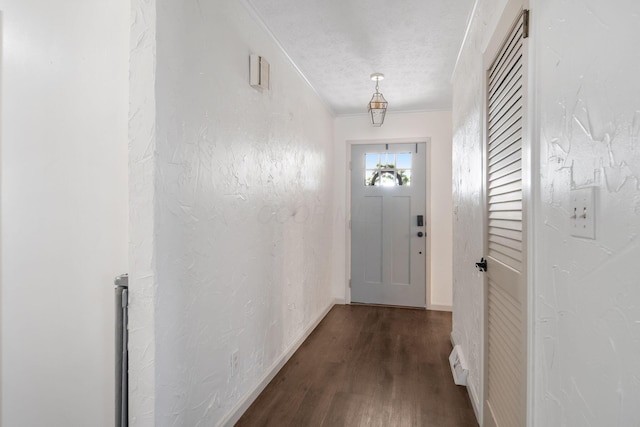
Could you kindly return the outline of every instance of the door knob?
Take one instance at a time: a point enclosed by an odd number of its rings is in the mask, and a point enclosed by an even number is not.
[[[480,261],[480,262],[475,263],[476,268],[480,271],[483,272],[487,271],[487,261],[482,257]]]
[[[417,233],[418,238],[419,237],[423,237],[424,235],[425,234],[421,231]]]

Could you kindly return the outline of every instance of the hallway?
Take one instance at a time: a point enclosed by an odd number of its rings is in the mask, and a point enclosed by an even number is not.
[[[293,0],[113,0],[0,0],[0,426],[113,427],[121,391],[116,374],[114,276],[129,273],[128,415],[137,427],[232,426],[305,339],[310,337],[243,418],[240,425],[474,425],[470,401],[480,423],[489,426],[491,391],[518,401],[516,394],[488,381],[513,377],[489,372],[505,359],[489,357],[489,336],[512,337],[519,326],[520,347],[502,345],[522,376],[519,404],[524,426],[640,426],[640,291],[636,266],[640,253],[640,78],[640,1],[487,0],[380,2],[301,2]],[[426,210],[412,211],[414,228],[423,214],[425,244],[425,305],[433,312],[352,306],[352,187],[354,161],[369,170],[403,169],[384,161],[366,168],[366,154],[353,157],[353,146],[426,143]],[[492,250],[523,264],[508,300],[490,292],[493,267],[485,274],[475,267]],[[502,72],[490,72],[507,31],[525,9],[529,18]],[[388,102],[384,126],[373,126],[368,106],[377,87],[369,75],[381,72],[387,77],[379,87]],[[459,347],[468,367],[467,387],[454,386],[446,359],[453,341]],[[506,309],[501,329],[491,322],[488,303]],[[508,71],[515,75],[492,99],[488,89]],[[257,55],[269,85],[254,86]],[[275,33],[277,28],[290,29],[291,50]],[[448,17],[466,3],[468,8],[455,22]],[[294,61],[295,51],[311,62],[308,68]],[[506,138],[492,149],[486,142],[494,136]],[[431,102],[419,94],[448,94]],[[434,60],[433,66],[419,66],[419,58]],[[342,31],[363,33],[339,40]],[[339,14],[333,18],[319,11],[324,7]],[[434,79],[434,66],[447,73]],[[421,37],[406,22],[426,31]],[[435,53],[436,42],[449,59]]]
[[[451,314],[446,312],[352,305],[336,305],[242,417],[236,426],[433,426],[446,427],[478,426],[465,388],[454,385],[448,362],[451,345],[448,335],[451,328]]]

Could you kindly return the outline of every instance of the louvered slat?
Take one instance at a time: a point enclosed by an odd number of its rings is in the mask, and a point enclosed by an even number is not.
[[[500,367],[504,367],[504,369],[497,369],[498,375],[507,376],[507,378],[516,377],[519,375],[514,364],[509,362],[509,360],[515,357],[514,355],[505,353],[505,352],[498,351],[490,356],[490,363],[492,360],[498,363]],[[494,348],[505,349],[509,349],[509,344],[501,340],[496,339],[491,342],[494,344]],[[508,387],[514,383],[505,380],[505,387]]]
[[[494,202],[491,205],[491,211],[522,211],[522,204],[521,200],[516,200],[517,201]]]
[[[514,52],[520,48],[521,44],[520,40],[522,36],[522,26],[513,29],[516,30],[511,33],[510,38],[504,46],[496,61],[492,66],[489,75],[489,85],[491,86],[497,83],[499,84],[505,69],[511,61],[514,55]]]
[[[522,124],[521,120],[522,100],[520,97],[515,104],[509,107],[508,111],[504,112],[504,117],[500,118],[493,123],[489,125],[490,140],[488,145],[489,151],[489,158],[493,160],[492,164],[495,163],[495,156],[522,139],[521,134]]]
[[[522,210],[516,211],[508,211],[492,210],[489,214],[490,219],[506,220],[515,221],[522,221]]]
[[[494,258],[515,269],[521,267],[521,256],[519,252],[495,243],[489,241],[488,245],[489,249],[489,256]]]
[[[521,118],[521,113],[522,105],[521,98],[518,98],[509,108],[508,110],[502,110],[499,112],[501,115],[498,120],[493,121],[489,127],[489,132],[492,137],[510,126],[516,121]]]
[[[515,121],[521,117],[520,112],[522,108],[522,97],[520,93],[515,93],[513,98],[509,99],[509,102],[503,106],[503,108],[496,110],[494,118],[488,124],[489,131],[492,136],[496,136],[500,134],[509,127],[513,125]]]
[[[521,159],[521,139],[515,139],[513,143],[508,146],[505,144],[501,150],[491,153],[491,157],[489,159],[489,166],[490,168],[497,163],[502,161],[511,156],[515,153]],[[491,171],[495,173],[495,168]]]
[[[503,314],[497,311],[492,315],[489,324],[495,330],[501,332],[491,340],[501,349],[492,356],[496,358],[504,359],[504,365],[510,376],[518,377],[518,371],[513,368],[518,365],[522,354],[517,349],[517,341],[514,342],[513,334],[520,333],[515,331],[511,333],[511,336],[508,336],[509,332],[505,325],[508,325],[508,321],[505,322]],[[513,360],[513,363],[509,363],[508,360]]]
[[[508,310],[510,319],[516,319],[521,317],[521,306],[512,296],[507,293],[493,291],[492,294],[493,299],[498,302],[498,307],[502,309]],[[515,329],[516,328],[522,329],[522,325],[519,323],[514,325]]]
[[[512,183],[501,186],[497,186],[490,189],[489,190],[489,196],[494,196],[513,192],[520,191],[521,191],[521,184],[518,182],[514,183]]]
[[[501,168],[495,167],[494,171],[490,171],[489,176],[489,180],[496,180],[496,179],[521,170],[521,158],[516,160],[511,162],[512,163],[503,162],[503,167]]]
[[[521,311],[516,300],[500,292],[496,292],[497,286],[489,286],[489,328],[494,332],[489,335],[489,361],[488,365],[490,372],[488,379],[488,398],[491,403],[491,407],[501,426],[514,426],[519,425],[520,393],[521,388],[518,380],[523,356],[519,349],[519,338],[522,332],[519,327],[521,320],[518,316]]]
[[[515,344],[511,338],[506,337],[507,330],[503,328],[504,322],[500,316],[493,316],[489,323],[489,324],[496,331],[501,333],[491,340],[495,348],[500,349],[489,357],[500,361],[504,369],[498,370],[502,373],[508,374],[508,377],[518,377],[518,372],[516,367],[520,360],[520,354],[513,349]]]
[[[489,306],[494,309],[489,312],[489,322],[495,322],[496,327],[504,333],[497,334],[495,339],[501,341],[506,346],[497,354],[504,354],[511,353],[513,357],[509,357],[516,362],[522,355],[517,346],[518,339],[513,337],[518,335],[521,331],[519,325],[521,324],[519,316],[521,312],[519,305],[509,296],[504,294],[498,295],[495,291],[495,287],[489,292]]]
[[[522,241],[522,233],[521,231],[511,230],[506,229],[497,227],[490,227],[492,228],[488,231],[491,235],[504,237],[514,239],[521,241]]]
[[[501,236],[495,235],[494,235],[490,237],[490,241],[497,243],[515,250],[521,251],[522,249],[522,242],[518,240],[506,238]]]
[[[489,222],[489,226],[490,230],[493,227],[502,228],[512,230],[522,231],[522,223],[520,222],[512,221],[494,220],[490,220]]]
[[[497,372],[497,378],[491,383],[495,384],[499,382],[500,386],[490,390],[490,394],[495,395],[504,395],[500,397],[504,400],[516,400],[518,394],[517,385],[508,379],[515,377],[518,374],[509,369],[509,368],[513,369],[508,362],[505,361],[505,357],[501,355],[494,355],[489,361],[489,366],[493,371]]]
[[[515,269],[521,268],[521,251],[517,251],[493,242],[489,242],[489,255],[497,259]]]
[[[489,188],[492,188],[515,182],[519,184],[521,189],[521,184],[522,174],[520,169],[507,175],[494,180],[489,182]]]
[[[506,88],[506,89],[502,97],[497,99],[495,104],[489,106],[489,112],[492,117],[492,121],[489,122],[490,126],[496,121],[499,120],[502,115],[516,104],[518,103],[522,96],[522,88],[521,83],[517,85],[512,87]]]
[[[501,325],[506,325],[506,329],[517,335],[506,335],[503,337],[510,346],[509,351],[512,351],[516,358],[519,358],[521,353],[517,348],[517,346],[511,349],[511,344],[517,344],[518,340],[517,336],[523,331],[519,321],[521,310],[519,305],[511,302],[514,299],[508,295],[504,295],[494,291],[490,298],[491,303],[493,303],[495,308],[494,314],[496,318],[501,317],[502,319]],[[514,342],[509,341],[505,338],[514,338]]]
[[[510,71],[508,75],[506,76],[507,80],[503,86],[495,94],[493,98],[489,100],[489,110],[492,111],[494,110],[494,106],[504,98],[507,92],[505,90],[513,86],[517,86],[522,79],[522,75],[521,71],[522,67],[522,62],[520,57],[520,59]]]
[[[497,369],[497,375],[503,377],[506,375],[507,378],[512,377],[516,377],[518,374],[514,369],[513,365],[506,360],[513,356],[501,354],[499,352],[495,352],[495,353],[491,355],[489,360],[490,366],[492,362],[498,365],[501,369]],[[504,342],[500,342],[494,341],[494,345],[495,344],[499,345],[505,348],[509,347]],[[502,381],[506,383],[505,388],[509,387],[509,384],[513,384],[506,381]],[[514,391],[517,392],[517,390]]]
[[[489,203],[493,205],[499,203],[515,201],[522,201],[522,191],[511,191],[513,192],[508,192],[494,196],[490,196]]]
[[[521,156],[518,151],[514,151],[514,152],[507,156],[502,158],[489,166],[488,173],[494,173],[498,170],[502,169],[517,162],[521,162]]]
[[[489,151],[490,157],[494,157],[496,153],[503,150],[504,148],[509,146],[516,141],[520,140],[520,134],[522,126],[521,117],[519,120],[513,123],[509,128],[505,128],[503,132],[493,136],[491,141],[489,145]]]
[[[510,86],[517,86],[516,82],[521,79],[519,76],[522,65],[522,50],[515,52],[515,56],[511,58],[508,68],[505,72],[504,79],[496,86],[490,85],[489,88],[491,95],[489,99],[489,104],[490,110],[501,99],[503,98],[506,92],[513,88]]]

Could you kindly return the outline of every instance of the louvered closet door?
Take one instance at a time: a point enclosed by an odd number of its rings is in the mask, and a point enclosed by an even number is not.
[[[523,126],[525,118],[525,67],[523,30],[525,14],[521,13],[487,71],[487,116],[485,157],[487,226],[486,231],[487,268],[485,342],[485,426],[517,427],[526,425],[526,262],[523,207]]]

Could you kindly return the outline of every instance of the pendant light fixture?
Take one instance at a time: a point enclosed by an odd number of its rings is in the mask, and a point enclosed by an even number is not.
[[[376,91],[373,95],[368,105],[369,114],[370,114],[372,123],[374,127],[379,127],[383,124],[385,116],[388,103],[383,96],[379,91],[379,81],[384,79],[384,75],[380,73],[374,73],[370,76],[373,81],[377,82],[375,87]]]

